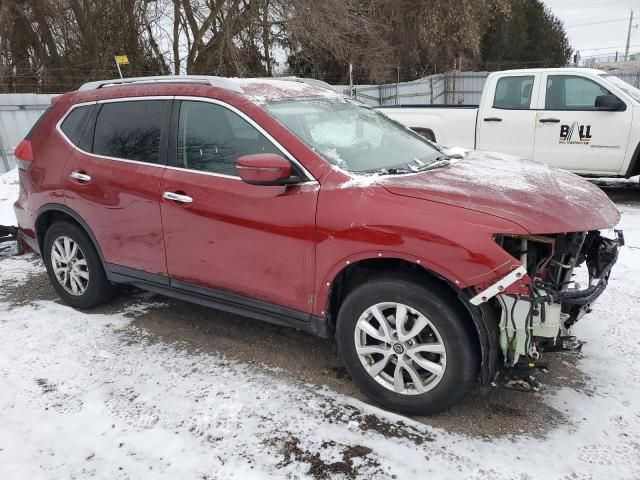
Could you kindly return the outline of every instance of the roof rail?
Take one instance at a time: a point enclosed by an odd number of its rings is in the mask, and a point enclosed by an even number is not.
[[[216,87],[234,91],[238,93],[244,93],[241,87],[231,80],[227,78],[214,76],[198,75],[167,75],[163,76],[132,77],[126,78],[95,81],[86,83],[80,86],[79,90],[82,91],[94,90],[106,87],[122,85],[153,83],[204,83]]]

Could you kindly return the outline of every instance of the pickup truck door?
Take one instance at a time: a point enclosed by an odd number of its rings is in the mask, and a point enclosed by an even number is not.
[[[532,108],[532,99],[536,99],[539,82],[540,74],[502,74],[489,77],[488,84],[485,88],[481,105],[478,111],[476,149],[510,154],[529,159],[533,156],[535,112]]]
[[[632,122],[632,109],[630,105],[620,111],[598,111],[595,107],[596,96],[611,94],[605,83],[595,78],[578,73],[564,74],[549,73],[543,75],[538,108],[535,124],[535,133],[534,160],[577,173],[590,175],[617,175],[624,160]]]

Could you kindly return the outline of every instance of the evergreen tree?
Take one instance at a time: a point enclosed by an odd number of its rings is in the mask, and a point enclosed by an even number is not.
[[[562,22],[548,10],[540,0],[511,0],[511,7],[509,12],[496,12],[490,24],[481,41],[481,57],[482,67],[492,70],[519,67],[560,67],[565,65],[570,58],[572,51]]]

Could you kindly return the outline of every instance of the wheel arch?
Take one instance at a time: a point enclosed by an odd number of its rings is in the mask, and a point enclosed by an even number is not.
[[[88,225],[77,212],[64,205],[58,204],[45,204],[39,209],[34,223],[35,227],[36,240],[38,244],[41,254],[43,254],[44,239],[47,229],[57,221],[70,221],[80,226],[88,236],[97,252],[103,265],[105,265],[105,260],[95,236]]]
[[[636,147],[629,163],[627,170],[624,175],[624,178],[630,178],[640,174],[640,141]]]
[[[498,320],[495,308],[485,303],[478,307],[470,304],[468,300],[473,294],[467,289],[463,289],[441,273],[424,265],[424,261],[410,260],[400,257],[375,257],[363,258],[356,261],[344,261],[344,267],[337,271],[330,282],[326,282],[323,286],[328,287],[326,297],[322,298],[323,314],[332,330],[334,330],[338,312],[342,302],[351,290],[372,275],[399,273],[409,275],[417,281],[438,290],[460,313],[465,319],[467,326],[474,334],[481,360],[480,383],[487,386],[493,380],[498,370],[499,350],[499,341]]]

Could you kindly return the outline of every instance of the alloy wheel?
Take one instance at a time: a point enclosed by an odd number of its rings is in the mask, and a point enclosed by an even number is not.
[[[51,248],[51,264],[55,277],[63,288],[70,294],[76,296],[80,296],[84,294],[89,284],[90,276],[86,259],[79,245],[72,238],[65,236],[59,236],[54,241]]]
[[[386,302],[374,305],[365,310],[357,321],[354,336],[356,351],[363,366],[370,376],[387,389],[403,395],[417,395],[430,391],[440,382],[444,375],[446,367],[446,350],[439,332],[426,316],[414,309],[401,303]]]

